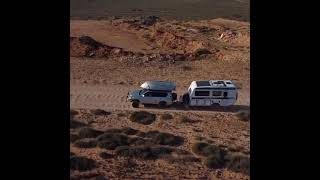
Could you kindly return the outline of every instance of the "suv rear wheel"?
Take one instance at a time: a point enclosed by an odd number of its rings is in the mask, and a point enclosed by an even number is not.
[[[172,93],[172,101],[178,100],[177,99],[177,94],[176,93]]]
[[[166,107],[166,102],[165,101],[161,101],[160,103],[159,101],[159,107],[163,108]]]
[[[183,104],[188,105],[189,105],[189,100],[190,102],[189,95],[188,93],[185,93],[182,98]]]

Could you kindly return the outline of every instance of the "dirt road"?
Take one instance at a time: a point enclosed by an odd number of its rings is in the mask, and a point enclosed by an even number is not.
[[[130,106],[132,104],[126,101],[126,96],[128,92],[137,88],[136,86],[120,85],[85,85],[71,84],[70,89],[70,98],[71,108],[98,109],[96,108],[107,110],[136,110]],[[142,109],[150,111],[177,111],[181,112],[200,111],[215,111],[236,112],[240,110],[249,110],[249,101],[250,95],[249,91],[240,88],[238,102],[234,106],[226,108],[193,108],[187,109],[183,107],[176,105],[163,109],[159,109],[155,107],[145,107],[141,106],[138,110]],[[177,90],[178,96],[182,94],[184,90]]]

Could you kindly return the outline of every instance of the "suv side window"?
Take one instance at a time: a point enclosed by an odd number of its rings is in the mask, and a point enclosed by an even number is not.
[[[154,97],[158,97],[157,92],[151,92],[151,96]]]
[[[164,93],[160,92],[159,95],[159,97],[166,97],[167,95],[167,93]]]
[[[159,92],[151,92],[151,96],[154,97],[166,97],[167,95],[167,93]]]
[[[143,95],[146,97],[152,97],[152,92],[147,92]]]

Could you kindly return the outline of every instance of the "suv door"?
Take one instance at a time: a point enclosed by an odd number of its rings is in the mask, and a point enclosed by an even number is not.
[[[168,93],[166,92],[162,92],[149,91],[148,93],[147,91],[144,95],[143,103],[148,104],[159,104],[160,101],[166,101],[167,99]]]
[[[163,96],[160,96],[164,94],[161,92],[153,92],[151,93],[152,99],[152,104],[160,104],[158,103],[163,100],[162,99],[161,97]]]
[[[144,104],[153,104],[154,98],[152,96],[152,92],[148,91],[149,92],[145,92],[143,95],[143,100],[141,102]]]
[[[165,101],[167,104],[168,97],[167,99],[168,93],[166,92],[154,92],[153,95],[154,99],[154,103],[157,104],[158,104],[162,101]]]

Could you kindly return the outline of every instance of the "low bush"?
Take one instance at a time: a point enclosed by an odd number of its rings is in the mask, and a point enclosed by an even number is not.
[[[156,115],[148,112],[142,111],[136,111],[134,112],[130,115],[130,119],[132,122],[136,122],[144,125],[148,125],[153,123],[156,119]]]
[[[70,157],[70,169],[73,170],[84,171],[91,170],[95,168],[96,168],[96,164],[94,160],[84,157],[74,155]]]
[[[74,146],[80,148],[93,148],[97,146],[97,143],[96,139],[92,138],[87,138],[83,139],[80,139],[74,142]]]
[[[81,139],[86,138],[95,138],[100,135],[104,133],[101,131],[99,131],[89,127],[83,127],[78,130],[78,134]]]

